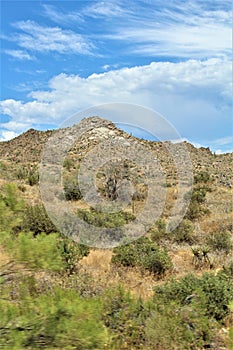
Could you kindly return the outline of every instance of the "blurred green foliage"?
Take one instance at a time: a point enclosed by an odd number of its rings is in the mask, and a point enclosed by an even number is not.
[[[47,218],[41,207],[28,208],[21,199],[17,187],[13,184],[6,184],[0,195],[0,244],[16,262],[26,267],[30,267],[30,271],[24,270],[7,273],[5,265],[0,270],[0,348],[12,350],[30,349],[89,350],[121,350],[125,349],[144,350],[201,350],[205,348],[218,348],[223,345],[232,348],[232,331],[229,330],[225,344],[219,333],[225,322],[230,322],[233,302],[233,268],[231,263],[216,274],[206,273],[201,276],[188,275],[178,280],[173,279],[155,287],[153,298],[145,301],[126,292],[123,287],[109,286],[109,290],[101,289],[98,281],[91,279],[76,269],[77,262],[84,256],[89,255],[89,248],[78,244],[63,236],[58,232],[53,232]],[[161,276],[172,267],[171,261],[166,251],[146,236],[134,242],[114,249],[113,264],[138,267],[143,272],[148,271],[156,275]],[[165,232],[164,222],[157,224],[158,229]],[[119,217],[113,217],[111,222],[119,222]],[[95,212],[92,217],[87,220],[96,220]],[[99,223],[104,226],[104,216]],[[32,216],[28,222],[25,215]],[[122,223],[127,219],[122,216]]]

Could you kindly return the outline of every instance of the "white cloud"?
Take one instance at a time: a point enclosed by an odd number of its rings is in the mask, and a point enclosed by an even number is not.
[[[76,11],[70,12],[66,12],[66,13],[59,10],[54,6],[46,4],[44,4],[43,7],[45,15],[50,18],[53,22],[60,24],[72,24],[75,22],[83,22],[83,19],[81,15]]]
[[[233,148],[229,148],[231,149],[218,149],[214,152],[217,154],[218,154],[233,153]]]
[[[157,57],[157,56],[204,58],[226,54],[231,55],[232,43],[231,37],[232,29],[232,19],[231,6],[228,1],[224,2],[215,1],[215,3],[204,2],[195,0],[197,1],[167,2],[157,1],[155,6],[151,6],[151,9],[135,4],[133,12],[124,13],[123,21],[120,17],[118,23],[111,27],[111,31],[105,32],[105,37],[112,40],[122,41],[128,44],[127,51],[136,54]]]
[[[83,14],[92,17],[96,18],[101,17],[116,17],[124,15],[122,14],[127,14],[127,9],[122,7],[115,3],[111,1],[98,1],[88,6],[84,9]]]
[[[212,142],[213,145],[220,145],[222,146],[227,145],[233,142],[233,131],[231,136],[229,136],[222,138],[217,139],[213,141]]]
[[[9,131],[5,130],[7,131],[2,130],[1,132],[0,130],[0,141],[7,141],[17,136],[18,136],[18,134],[12,131]]]
[[[91,54],[91,52],[94,47],[92,43],[88,39],[82,35],[76,33],[71,30],[64,30],[58,27],[53,27],[43,26],[33,21],[27,20],[29,21],[21,21],[14,23],[14,26],[22,32],[15,33],[14,39],[20,47],[33,52],[57,52],[61,54],[69,53],[78,54]]]
[[[22,60],[33,60],[34,58],[34,57],[30,55],[30,54],[25,51],[21,50],[5,50],[4,52],[9,55],[17,59]]]
[[[201,144],[208,134],[209,140],[215,139],[220,135],[228,134],[226,131],[231,122],[231,64],[229,59],[218,58],[220,59],[209,59],[204,61],[194,60],[179,63],[163,62],[153,62],[149,65],[115,70],[99,74],[93,74],[86,78],[82,78],[77,75],[58,74],[48,82],[49,90],[32,91],[28,97],[32,100],[26,103],[12,99],[5,100],[0,103],[0,112],[11,117],[12,121],[2,125],[5,129],[21,131],[21,127],[17,126],[13,128],[11,123],[15,122],[27,125],[31,124],[59,124],[74,113],[95,105],[112,102],[121,102],[138,104],[155,110],[164,115],[168,120],[174,124],[183,137],[196,140]]]
[[[233,152],[233,129],[231,135],[232,136],[227,136],[222,138],[218,138],[214,140],[212,140],[210,144],[210,148],[217,154],[229,153]]]

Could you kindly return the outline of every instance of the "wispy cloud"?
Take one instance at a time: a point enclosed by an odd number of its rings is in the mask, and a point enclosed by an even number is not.
[[[212,144],[217,145],[227,145],[233,142],[233,135],[229,136],[223,138],[219,138],[213,141],[212,140]]]
[[[200,58],[204,58],[226,54],[230,56],[232,47],[231,36],[232,19],[230,2],[221,2],[217,0],[213,3],[209,1],[193,1],[163,2],[158,0],[155,6],[148,6],[147,2],[135,3],[133,8],[130,2],[126,11],[120,10],[114,12],[115,20],[107,33],[104,35],[106,39],[124,42],[127,44],[126,50],[131,53],[154,57],[159,56],[189,58],[187,57]],[[111,12],[107,8],[102,12],[111,17]],[[90,10],[93,11],[93,6],[90,6]],[[96,17],[99,11],[96,11]]]
[[[10,38],[4,38],[8,40],[15,40],[21,50],[12,50],[12,55],[21,54],[21,59],[29,59],[31,52],[55,52],[61,54],[75,54],[90,55],[97,51],[96,45],[99,45],[99,51],[107,48],[109,54],[117,43],[119,56],[131,56],[160,57],[184,59],[204,59],[212,57],[230,56],[232,51],[231,32],[232,21],[231,12],[231,2],[218,0],[212,1],[208,0],[204,1],[196,0],[166,2],[158,0],[151,5],[151,1],[142,1],[136,2],[122,0],[118,2],[110,1],[87,2],[87,6],[77,6],[78,11],[66,11],[50,4],[43,4],[43,15],[60,26],[43,26],[33,21],[20,21],[13,24],[19,30]],[[78,33],[73,29],[82,24]],[[61,29],[63,27],[72,29]]]
[[[72,25],[75,23],[83,22],[84,21],[82,15],[76,11],[70,12],[66,12],[56,9],[58,8],[52,5],[45,4],[43,5],[44,13],[50,20],[51,20],[56,23],[61,24],[67,24]]]
[[[36,59],[27,52],[22,50],[9,50],[11,49],[3,51],[8,55],[9,55],[14,58],[16,59],[23,60],[31,60]]]
[[[84,15],[89,16],[94,18],[105,17],[111,17],[109,18],[117,17],[121,17],[126,14],[129,13],[127,14],[131,13],[127,10],[127,7],[124,7],[120,5],[121,1],[120,2],[119,0],[117,5],[116,2],[110,1],[99,1],[87,6],[86,7],[82,12]]]
[[[20,21],[13,24],[20,32],[15,33],[14,38],[10,39],[17,42],[18,46],[29,51],[34,52],[44,52],[42,53],[56,52],[60,54],[92,54],[92,50],[94,49],[94,45],[87,38],[80,34],[75,33],[71,30],[64,30],[59,27],[53,27],[43,26],[33,21],[27,20],[29,21]]]

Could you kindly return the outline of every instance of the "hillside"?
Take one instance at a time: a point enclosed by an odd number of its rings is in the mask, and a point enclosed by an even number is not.
[[[43,148],[50,136],[57,132],[55,131],[57,130],[39,131],[30,128],[28,131],[9,141],[4,142],[0,142],[0,158],[2,162],[7,162],[37,164],[40,162]],[[206,171],[216,178],[216,182],[220,185],[231,188],[232,184],[232,177],[233,159],[232,154],[223,154],[217,155],[212,153],[209,148],[196,148],[191,144],[187,142],[184,142],[188,149],[193,165],[194,173],[200,171]],[[133,139],[135,138],[118,129],[110,122],[102,119],[103,127],[96,128],[94,123],[93,128],[86,134],[84,138],[79,141],[73,151],[77,151],[81,148],[85,149],[85,153],[98,142],[109,137],[109,133],[118,137],[123,137],[127,139]],[[165,171],[169,166],[170,159],[162,142],[153,142],[140,139],[139,142],[153,150],[158,158],[165,162]],[[91,119],[95,122],[95,118],[88,118],[88,124]]]
[[[145,171],[131,159],[103,163],[96,173],[95,185],[104,200],[114,201],[118,194],[108,180],[113,179],[118,183],[124,179],[134,182],[134,192],[130,202],[119,213],[103,214],[85,202],[76,179],[82,163],[100,145],[110,139],[126,145],[136,141],[157,159],[165,175],[166,199],[160,219],[155,220],[145,236],[128,245],[112,249],[86,248],[61,235],[46,215],[39,190],[38,170],[47,141],[56,135],[54,149],[59,146],[59,140],[65,143],[64,135],[69,135],[69,128],[61,130],[38,131],[31,129],[10,141],[0,143],[0,230],[0,284],[2,299],[0,310],[4,315],[4,321],[0,328],[0,339],[0,348],[55,349],[122,349],[175,350],[230,349],[233,343],[232,284],[232,242],[232,184],[233,162],[232,154],[215,155],[207,148],[196,148],[186,141],[183,146],[188,150],[192,165],[194,181],[190,205],[183,220],[173,233],[166,232],[166,225],[176,202],[179,183],[179,173],[168,149],[179,152],[179,144],[154,142],[136,138],[115,127],[113,123],[93,116],[80,122],[83,130],[88,129],[69,149],[64,160],[62,177],[66,207],[85,222],[98,228],[120,227],[132,222],[142,210],[147,200],[148,188],[144,181]],[[75,320],[86,315],[84,309],[93,308],[87,319],[87,328],[94,324],[98,325],[89,335],[81,321],[75,326]],[[52,295],[56,297],[52,310],[47,314]],[[80,338],[71,336],[72,332],[81,328]],[[32,311],[39,313],[34,326]],[[58,326],[57,334],[61,333],[60,339],[51,329]],[[62,322],[68,325],[66,330],[61,332]],[[44,310],[36,301],[36,297],[44,304]],[[28,297],[31,310],[25,304]],[[22,342],[18,335],[22,327]],[[23,305],[21,310],[12,305]],[[9,310],[16,319],[15,324]],[[25,309],[25,320],[21,315]],[[12,344],[11,336],[17,340]]]

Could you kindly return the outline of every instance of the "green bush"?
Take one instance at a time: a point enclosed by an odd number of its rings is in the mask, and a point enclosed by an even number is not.
[[[223,273],[230,277],[231,278],[233,278],[233,262],[232,260],[229,264],[223,267]]]
[[[96,210],[92,208],[90,210],[86,210],[80,209],[77,210],[77,216],[88,223],[95,226],[99,227],[103,227],[112,228],[122,226],[130,222],[131,220],[135,219],[135,216],[129,213],[121,211],[114,213],[110,213]]]
[[[126,266],[126,267],[130,266],[133,267],[137,265],[137,253],[135,248],[130,245],[123,245],[123,246],[116,248],[113,249],[114,254],[111,261],[113,264]]]
[[[209,211],[204,205],[206,201],[206,193],[212,191],[211,184],[212,184],[212,180],[207,172],[201,172],[194,176],[194,185],[189,206],[189,207],[185,216],[185,218],[189,219],[190,220],[194,220],[200,218],[201,216],[209,214]]]
[[[21,227],[23,231],[29,231],[33,232],[34,236],[43,233],[49,234],[53,232],[58,232],[57,228],[56,227],[48,216],[46,211],[43,205],[35,205],[33,206],[27,206],[25,211],[24,218],[23,222]]]
[[[212,180],[209,173],[205,171],[202,171],[200,172],[194,176],[194,182],[195,184],[202,183],[208,183],[212,182]]]
[[[232,247],[231,234],[227,232],[219,232],[213,234],[207,238],[207,243],[211,248],[215,250],[224,252],[227,254],[231,252],[232,251]]]
[[[167,234],[166,229],[166,223],[163,219],[159,219],[155,224],[155,225],[156,226],[149,230],[150,237],[152,241],[157,242],[166,237]]]
[[[23,201],[19,198],[16,184],[9,184],[5,185],[0,196],[0,227],[1,233],[0,238],[3,243],[5,237],[10,231],[16,227],[20,227],[25,206]]]
[[[33,186],[39,183],[39,175],[38,170],[34,167],[33,167],[29,169],[27,180],[29,185],[32,186]]]
[[[191,221],[186,219],[187,220],[183,220],[179,225],[172,233],[175,242],[181,243],[185,242],[190,244],[194,243],[195,239],[193,235],[193,225]]]
[[[83,258],[83,257],[88,256],[89,252],[90,252],[90,248],[84,245],[77,243],[70,239],[62,235],[59,240],[59,242],[58,246],[61,253],[61,255],[65,263],[65,268],[68,273],[68,274],[72,274],[75,271],[77,262]]]
[[[149,314],[149,310],[148,309],[141,299],[136,299],[131,296],[129,292],[125,292],[123,288],[119,286],[119,288],[112,290],[107,291],[103,297],[104,310],[103,313],[103,319],[105,324],[112,333],[110,348],[115,350],[122,349],[145,349],[145,338],[144,329],[145,321]]]
[[[191,198],[192,203],[193,202],[197,202],[199,204],[204,203],[206,200],[206,196],[207,190],[204,188],[194,188]]]
[[[221,272],[216,275],[206,273],[200,278],[193,275],[186,276],[179,281],[173,280],[160,287],[155,287],[154,292],[155,290],[154,298],[155,302],[165,303],[169,300],[179,303],[183,306],[188,303],[191,303],[196,300],[204,311],[204,315],[221,321],[229,312],[228,306],[233,297],[233,281],[225,274]]]
[[[211,344],[214,334],[213,329],[213,325],[207,316],[204,316],[201,309],[197,307],[193,308],[186,306],[181,307],[178,303],[168,301],[164,306],[158,305],[146,322],[145,332],[147,343],[150,349],[188,350],[208,348]]]
[[[66,168],[67,171],[70,171],[72,167],[73,168],[74,167],[74,163],[73,159],[69,158],[67,158],[64,160],[63,167]]]
[[[21,166],[16,169],[16,178],[20,180],[24,180],[27,181],[30,186],[34,186],[34,185],[38,184],[39,180],[39,174],[38,170],[36,166]]]
[[[192,197],[192,198],[185,216],[186,219],[190,220],[194,220],[199,218],[210,213],[209,209],[205,208],[203,205],[206,199],[201,196],[202,199],[200,201],[200,194],[195,194],[194,192],[194,197]],[[193,198],[199,197],[199,199],[197,200]]]
[[[66,181],[64,185],[64,189],[65,199],[68,201],[76,201],[81,199],[82,197],[82,195],[77,182],[75,181]]]
[[[147,270],[152,273],[158,276],[162,276],[166,272],[172,268],[171,260],[167,253],[165,249],[160,248],[153,242],[149,238],[145,237],[141,237],[141,238],[132,243],[128,245],[119,246],[113,250],[114,254],[112,258],[112,263],[118,265],[129,266],[133,267],[135,266],[140,267],[142,271]]]
[[[17,212],[17,213],[22,211],[24,208],[24,204],[22,200],[22,199],[19,198],[18,195],[17,185],[13,183],[9,183],[4,186],[4,187],[2,195],[0,193],[0,200],[12,211]]]

